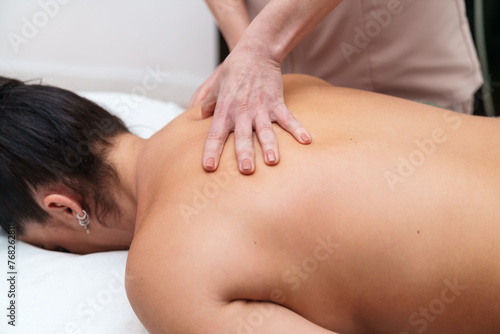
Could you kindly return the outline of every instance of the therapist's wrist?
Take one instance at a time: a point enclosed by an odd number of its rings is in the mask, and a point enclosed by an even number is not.
[[[286,57],[285,48],[279,46],[271,42],[272,39],[267,37],[265,33],[261,34],[255,33],[250,26],[244,33],[238,43],[237,46],[240,52],[246,54],[250,57],[252,61],[266,61],[273,62],[280,66],[284,58]]]
[[[234,26],[226,32],[226,31],[221,30],[223,36],[228,46],[230,52],[233,51],[237,44],[238,44],[248,25],[245,25],[245,23],[237,23],[239,24],[234,24]]]

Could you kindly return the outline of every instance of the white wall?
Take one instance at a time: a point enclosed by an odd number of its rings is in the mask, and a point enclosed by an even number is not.
[[[216,27],[204,0],[0,0],[0,75],[17,77],[22,79],[43,78],[45,82],[76,90],[122,91],[139,93],[145,79],[147,83],[147,96],[175,101],[184,105],[189,96],[204,79],[209,76],[216,63]],[[162,84],[152,89],[155,78]],[[161,71],[161,79],[151,73]]]

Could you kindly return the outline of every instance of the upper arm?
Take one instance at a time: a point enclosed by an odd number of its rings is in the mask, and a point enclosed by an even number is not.
[[[205,300],[203,294],[196,290],[188,292],[183,299],[171,298],[160,290],[153,290],[159,287],[128,287],[127,292],[134,310],[143,324],[151,334],[195,334],[199,333],[210,334],[305,334],[336,334],[311,322],[292,311],[279,305],[267,302],[244,301],[240,300],[225,303]]]
[[[266,302],[244,301],[234,301],[229,303],[219,310],[219,319],[221,326],[220,331],[213,331],[209,333],[244,333],[267,334],[293,334],[297,333],[326,334],[334,334],[334,333],[311,322],[294,312],[284,307],[277,304]],[[199,328],[191,333],[198,333],[202,328]]]
[[[212,334],[292,334],[296,333],[327,334],[334,333],[309,321],[291,310],[275,303],[239,300],[231,300],[224,296],[226,277],[231,274],[220,265],[221,254],[212,248],[210,256],[204,256],[203,247],[182,247],[178,244],[173,246],[149,242],[139,244],[134,240],[129,255],[125,280],[127,295],[134,311],[147,330],[153,334],[193,334],[197,333]]]

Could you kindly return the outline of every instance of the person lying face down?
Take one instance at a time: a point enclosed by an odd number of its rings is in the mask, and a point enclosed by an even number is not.
[[[125,276],[127,293],[135,313],[150,333],[397,333],[500,333],[500,173],[500,120],[461,115],[430,106],[377,94],[335,87],[309,76],[293,75],[284,77],[285,103],[313,137],[311,146],[302,146],[280,127],[274,127],[281,148],[281,163],[267,168],[256,151],[257,171],[251,176],[240,175],[233,153],[234,145],[229,140],[216,173],[205,173],[199,162],[211,119],[202,120],[199,106],[188,110],[146,141],[129,133],[120,121],[94,104],[62,89],[2,79],[0,85],[0,220],[5,229],[14,223],[19,239],[49,249],[63,248],[78,253],[130,248]]]
[[[113,139],[130,135],[122,121],[107,112],[97,105],[71,92],[54,87],[39,85],[27,85],[14,79],[0,78],[0,182],[2,190],[0,194],[0,220],[3,228],[8,229],[13,226],[19,236],[37,236],[33,243],[48,249],[68,249],[76,254],[116,249],[128,249],[131,239],[124,238],[124,233],[113,230],[106,238],[101,239],[110,228],[106,223],[124,220],[132,227],[134,219],[126,216],[126,207],[133,207],[125,193],[119,191],[122,184],[116,169],[109,157],[113,155]],[[84,216],[84,210],[93,216],[95,233],[92,238],[81,234],[81,225],[74,226],[77,215]],[[98,225],[98,216],[103,218]]]

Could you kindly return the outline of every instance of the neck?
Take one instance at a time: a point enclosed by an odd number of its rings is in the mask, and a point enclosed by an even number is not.
[[[108,160],[117,173],[119,182],[115,191],[114,197],[118,212],[117,221],[110,225],[112,230],[109,237],[115,239],[113,243],[121,244],[123,246],[130,246],[134,235],[137,211],[137,168],[139,155],[143,150],[146,142],[147,141],[134,135],[127,133],[114,138],[113,147],[108,156]]]

